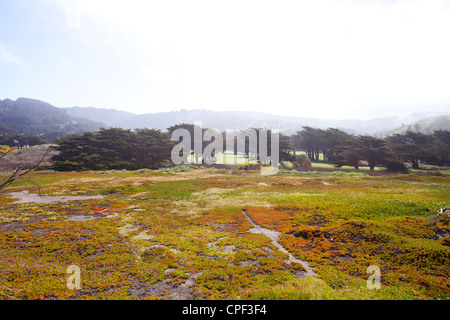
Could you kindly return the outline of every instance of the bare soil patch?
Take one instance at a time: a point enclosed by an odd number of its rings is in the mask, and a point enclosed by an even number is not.
[[[40,196],[39,194],[31,193],[27,191],[20,192],[13,192],[5,194],[13,198],[18,200],[11,202],[11,204],[15,204],[38,203],[44,203],[65,202],[75,200],[103,199],[105,197],[101,195],[87,196],[68,196],[70,195],[64,196]]]

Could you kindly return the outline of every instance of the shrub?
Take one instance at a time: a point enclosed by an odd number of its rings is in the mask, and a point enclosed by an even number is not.
[[[277,174],[286,174],[290,172],[289,170],[283,169],[279,169],[277,172]]]
[[[306,168],[311,167],[311,161],[306,155],[302,154],[300,155],[296,155],[295,158],[293,165],[296,168]]]
[[[393,160],[389,161],[386,161],[384,164],[385,167],[388,172],[402,173],[407,174],[409,171],[408,167],[407,167],[403,161],[397,160]]]
[[[261,168],[261,164],[243,164],[245,165],[240,165],[238,168],[238,170],[259,170]]]
[[[193,169],[189,166],[185,165],[180,165],[182,166],[178,166],[174,168],[173,169],[174,172],[183,172],[190,171]]]
[[[293,165],[292,162],[288,161],[281,161],[280,165],[281,165],[282,168],[291,169],[292,169]]]

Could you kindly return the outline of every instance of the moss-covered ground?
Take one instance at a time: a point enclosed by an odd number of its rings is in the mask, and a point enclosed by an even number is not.
[[[445,236],[450,230],[450,218],[438,210],[450,205],[450,178],[435,176],[395,175],[279,174],[272,176],[262,176],[256,171],[197,169],[185,172],[164,173],[148,170],[132,172],[96,172],[74,173],[34,172],[29,177],[7,188],[0,197],[0,299],[320,299],[448,299],[450,295],[450,238]],[[78,200],[66,202],[16,204],[6,193],[23,191],[38,192],[46,196],[77,195],[104,195],[101,199]],[[242,208],[259,226],[280,232],[279,242],[297,258],[309,262],[317,275],[305,278],[301,265],[287,263],[287,254],[282,252],[264,234],[248,232],[254,226],[242,215]],[[80,267],[81,289],[68,289],[67,281],[71,274],[66,272],[71,264]],[[380,289],[369,289],[367,268],[373,264],[380,269]]]

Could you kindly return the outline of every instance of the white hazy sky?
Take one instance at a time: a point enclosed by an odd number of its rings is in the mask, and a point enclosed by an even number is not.
[[[0,0],[0,99],[23,97],[40,99],[59,107],[90,106],[113,108],[140,113],[193,109],[262,111],[275,114],[329,118],[371,118],[428,110],[450,112],[450,0],[319,0],[273,1],[159,0]]]

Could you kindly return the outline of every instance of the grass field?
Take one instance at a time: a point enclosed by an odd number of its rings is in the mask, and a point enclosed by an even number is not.
[[[318,174],[279,174],[272,176],[260,176],[258,171],[197,169],[184,172],[168,173],[146,170],[131,172],[94,172],[74,173],[34,172],[29,176],[31,180],[23,180],[8,188],[0,196],[0,297],[24,299],[448,299],[450,295],[450,239],[447,235],[450,229],[450,217],[439,213],[439,209],[450,205],[450,178],[437,176],[401,175],[374,176],[324,173]],[[100,195],[104,198],[58,202],[16,204],[6,193],[26,191],[34,194],[38,191],[36,184],[40,185],[41,195],[49,196],[89,195]],[[281,251],[265,233],[256,233],[257,228],[277,232],[278,242],[294,257],[308,263],[316,275],[308,276],[301,264],[289,262],[288,253]],[[71,274],[66,271],[71,264],[80,267],[81,289],[68,289],[67,281]],[[368,289],[368,266],[377,266],[380,271],[380,289]],[[244,215],[242,209],[252,219],[251,223]]]

